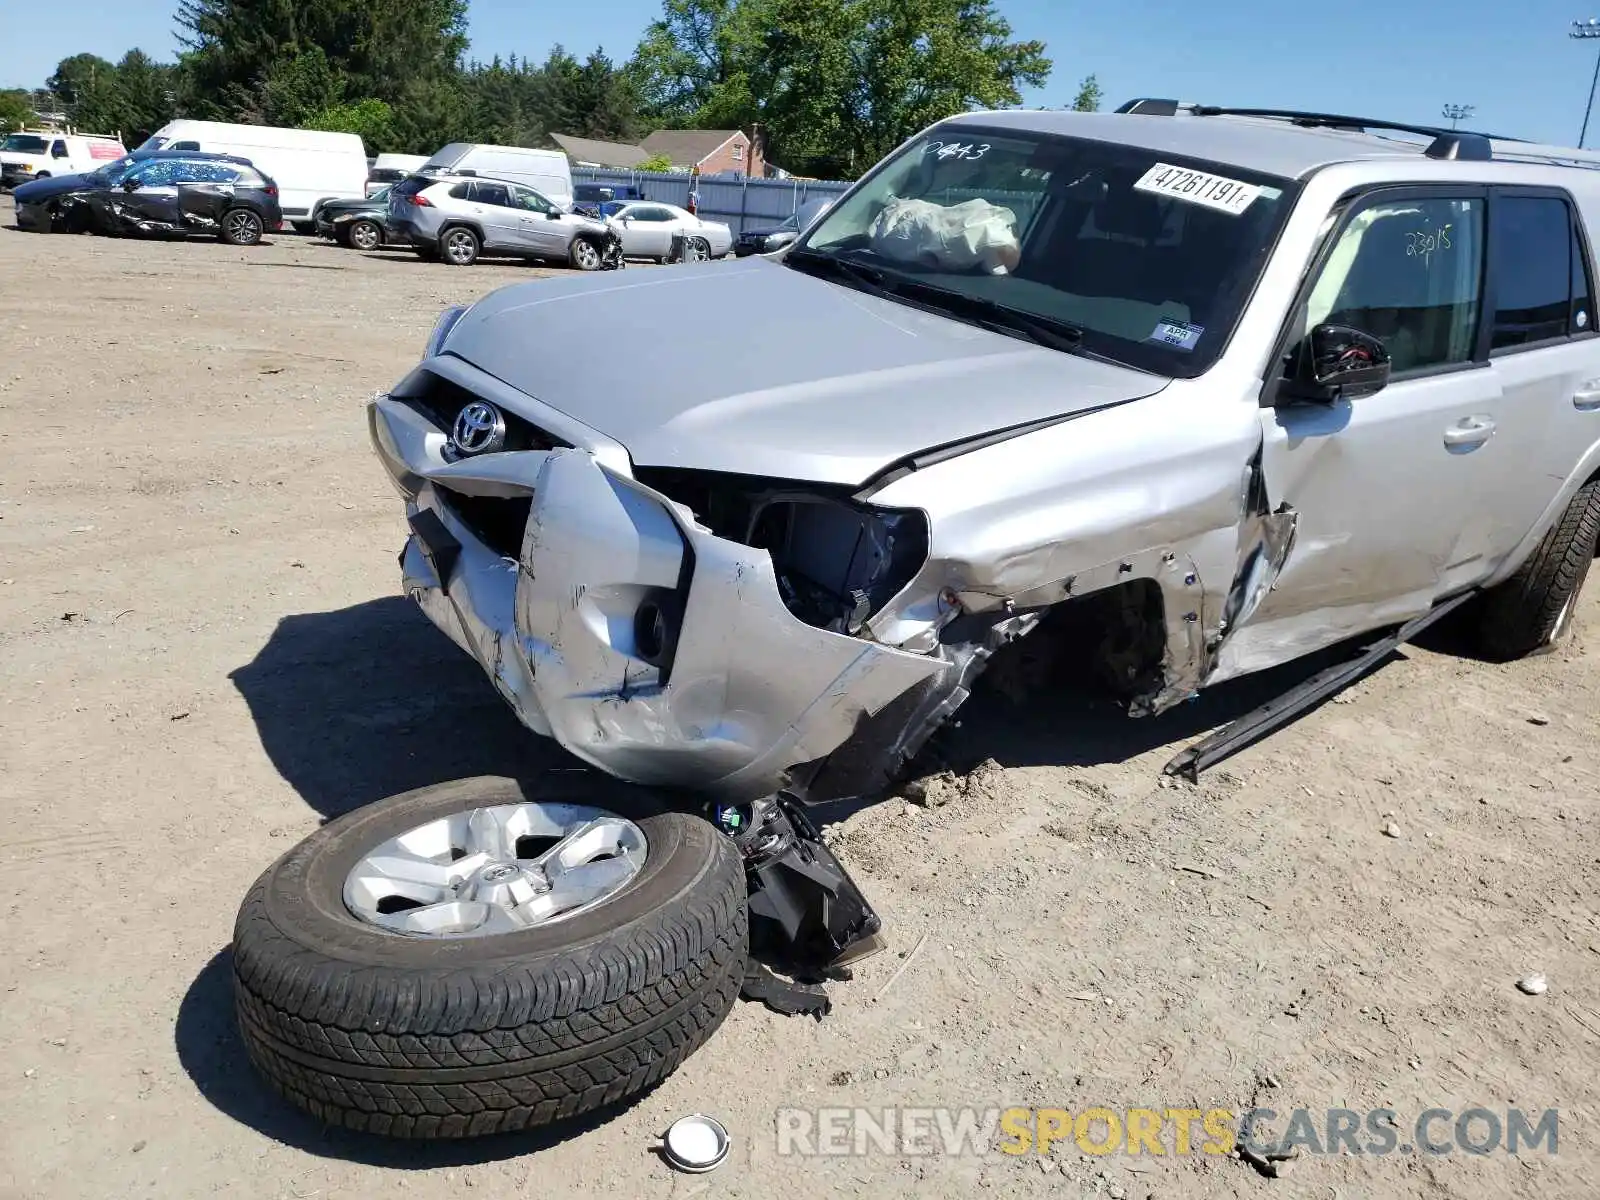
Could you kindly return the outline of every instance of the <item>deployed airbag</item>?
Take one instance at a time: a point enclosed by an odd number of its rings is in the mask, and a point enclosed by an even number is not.
[[[893,197],[876,216],[868,232],[872,250],[890,260],[947,270],[979,270],[988,274],[1006,274],[1018,265],[1021,250],[1015,214],[1010,209],[976,198],[948,206],[920,199]]]

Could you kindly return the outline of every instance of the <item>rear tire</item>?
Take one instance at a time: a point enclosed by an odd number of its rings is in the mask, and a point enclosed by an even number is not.
[[[1578,490],[1556,523],[1547,532],[1527,561],[1509,578],[1487,592],[1478,630],[1481,650],[1488,657],[1505,662],[1554,647],[1570,629],[1577,598],[1593,561],[1600,532],[1600,481],[1591,481]]]
[[[237,246],[253,246],[260,242],[264,232],[264,223],[259,215],[249,209],[235,208],[223,214],[219,229],[219,239],[227,244]]]
[[[481,246],[480,240],[472,230],[458,225],[446,230],[440,237],[439,248],[440,256],[447,264],[455,266],[470,266],[477,260]]]
[[[527,782],[483,777],[427,787],[366,806],[318,830],[275,863],[250,890],[237,917],[233,950],[236,1014],[250,1060],[283,1096],[329,1124],[398,1137],[453,1138],[533,1128],[617,1103],[657,1084],[714,1032],[738,998],[747,956],[746,882],[734,844],[704,820],[657,807],[644,792],[606,779],[562,773]],[[600,805],[635,822],[647,845],[637,874],[614,896],[562,919],[489,936],[433,936],[395,933],[356,916],[345,902],[346,877],[376,847],[418,826],[486,806],[531,803]]]

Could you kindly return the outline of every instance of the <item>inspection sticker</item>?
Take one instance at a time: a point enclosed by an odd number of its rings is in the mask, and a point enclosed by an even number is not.
[[[1157,162],[1133,185],[1135,189],[1193,203],[1232,215],[1241,215],[1262,191],[1258,186],[1208,173]]]
[[[1192,351],[1204,330],[1204,326],[1188,324],[1164,318],[1156,326],[1152,333],[1146,340],[1160,343],[1185,351]]]

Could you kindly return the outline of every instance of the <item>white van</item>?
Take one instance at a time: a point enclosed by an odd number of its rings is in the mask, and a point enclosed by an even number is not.
[[[44,130],[21,130],[5,134],[0,143],[0,184],[10,189],[34,179],[90,172],[122,157],[128,153],[119,138],[109,136],[67,133]]]
[[[278,183],[283,217],[302,233],[314,231],[314,215],[319,204],[328,200],[365,198],[368,169],[366,151],[359,135],[354,134],[180,119],[166,124],[142,144],[139,149],[195,150],[233,154],[246,158]]]
[[[519,147],[461,143],[451,143],[436,152],[416,173],[426,175],[477,175],[523,184],[533,189],[564,210],[571,210],[574,196],[570,165],[566,155],[559,151]]]
[[[411,174],[418,172],[428,161],[428,156],[390,153],[381,153],[370,163],[366,192],[369,197],[380,188],[399,182]]]

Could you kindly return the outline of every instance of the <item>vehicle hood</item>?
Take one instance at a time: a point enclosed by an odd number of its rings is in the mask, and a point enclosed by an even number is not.
[[[1067,416],[1154,394],[1168,383],[1158,376],[1049,349],[858,291],[762,258],[652,269],[597,273],[505,287],[480,300],[458,320],[441,348],[623,445],[637,466],[670,466],[855,485],[911,455],[1031,422]]]
[[[320,206],[320,211],[327,216],[330,221],[336,216],[347,213],[369,213],[376,214],[385,212],[387,208],[387,196],[382,199],[374,200],[370,198],[354,199],[355,198],[326,201]]]
[[[34,204],[71,192],[79,191],[102,190],[103,186],[97,181],[91,180],[87,174],[69,174],[31,181],[17,187],[12,194],[17,205]]]

